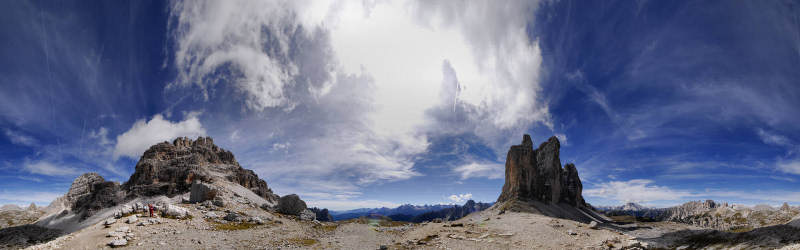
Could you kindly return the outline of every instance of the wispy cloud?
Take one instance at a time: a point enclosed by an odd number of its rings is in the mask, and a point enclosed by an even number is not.
[[[26,135],[21,132],[12,130],[5,127],[4,132],[4,133],[9,140],[13,143],[18,145],[27,146],[37,146],[38,144],[38,140],[31,136]]]
[[[495,163],[479,163],[473,162],[471,163],[455,167],[456,168],[451,169],[460,176],[461,180],[465,180],[471,178],[478,178],[499,179],[503,178],[505,169],[504,165]]]
[[[673,201],[680,200],[690,195],[688,191],[674,190],[668,187],[653,185],[653,180],[641,179],[636,179],[627,181],[613,181],[597,185],[593,188],[584,190],[583,194],[590,197],[598,197],[613,200],[620,202],[629,202],[646,203],[654,201]]]
[[[392,208],[400,206],[400,204],[392,202],[376,200],[309,200],[305,202],[307,202],[308,206],[313,207],[327,208],[330,210],[346,210],[358,208],[376,208],[385,207]]]
[[[783,172],[793,174],[800,175],[800,159],[794,159],[790,160],[780,160],[776,163],[777,165],[778,170],[782,171]]]
[[[77,169],[72,167],[67,166],[59,165],[45,161],[39,161],[35,162],[24,162],[22,169],[29,173],[50,176],[74,176],[79,174],[81,172]]]

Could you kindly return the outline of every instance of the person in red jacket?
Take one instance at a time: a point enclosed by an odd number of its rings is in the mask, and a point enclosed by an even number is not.
[[[154,208],[152,204],[148,204],[149,213],[150,217],[154,217]]]

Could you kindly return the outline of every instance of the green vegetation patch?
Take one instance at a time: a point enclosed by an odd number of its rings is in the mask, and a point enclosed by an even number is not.
[[[213,228],[217,230],[226,230],[230,231],[235,230],[245,230],[256,227],[259,225],[255,223],[218,223],[214,222],[216,223],[212,223]]]
[[[292,245],[297,245],[305,247],[311,246],[319,242],[315,239],[307,238],[291,238],[286,240]]]

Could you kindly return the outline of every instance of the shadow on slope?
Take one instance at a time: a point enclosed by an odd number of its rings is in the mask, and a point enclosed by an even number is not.
[[[667,233],[658,237],[648,238],[639,238],[639,240],[646,242],[657,243],[668,246],[668,248],[675,248],[685,246],[689,249],[716,248],[733,248],[735,247],[743,249],[776,249],[787,245],[796,244],[800,244],[800,229],[787,225],[777,225],[773,226],[764,227],[745,232],[734,232],[720,231],[708,229],[694,230],[683,230]]]

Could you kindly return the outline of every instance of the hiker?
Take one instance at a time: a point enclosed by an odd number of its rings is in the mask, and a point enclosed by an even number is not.
[[[152,204],[148,204],[149,214],[150,217],[154,217],[154,208]]]

